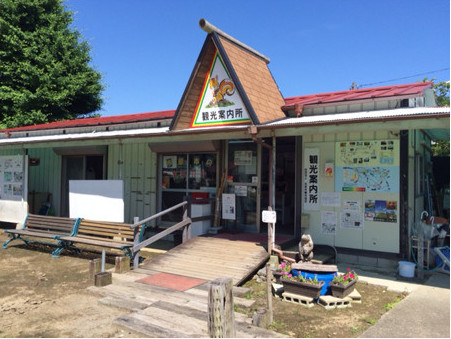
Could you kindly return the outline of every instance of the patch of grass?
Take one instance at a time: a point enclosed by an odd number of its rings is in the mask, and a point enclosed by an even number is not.
[[[252,299],[253,299],[253,292],[251,291],[248,292],[243,295],[244,298],[249,300]]]
[[[267,327],[270,329],[281,333],[285,332],[286,325],[281,321],[274,321]]]
[[[377,321],[377,319],[371,318],[363,318],[362,320],[366,323],[370,325],[375,325]]]
[[[403,294],[399,296],[393,301],[394,302],[389,303],[384,306],[385,310],[388,311],[392,309],[395,305],[405,298],[405,296],[407,295]]]
[[[351,328],[351,332],[354,333],[359,333],[360,329],[360,327],[358,326],[352,326]]]

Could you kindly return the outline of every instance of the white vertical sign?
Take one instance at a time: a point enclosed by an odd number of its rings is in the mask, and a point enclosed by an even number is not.
[[[320,164],[320,153],[319,148],[304,148],[304,188],[303,192],[304,196],[303,198],[304,202],[304,210],[319,210],[320,198],[319,192]]]
[[[226,193],[222,194],[222,218],[224,219],[231,220],[235,220],[236,218],[235,198],[235,194],[224,194]]]

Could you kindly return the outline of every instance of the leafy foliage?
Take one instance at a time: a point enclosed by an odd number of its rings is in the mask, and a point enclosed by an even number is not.
[[[437,106],[449,106],[450,104],[450,83],[448,82],[442,81],[444,82],[434,83],[433,87]]]
[[[103,89],[101,82],[101,74],[90,66],[89,45],[82,41],[79,32],[70,28],[72,13],[66,10],[61,0],[0,0],[0,121],[6,127],[13,127],[71,119],[89,116],[101,108],[102,102],[101,93]]]

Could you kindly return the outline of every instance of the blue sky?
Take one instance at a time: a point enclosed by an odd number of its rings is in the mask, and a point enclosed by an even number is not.
[[[65,7],[74,12],[73,26],[91,46],[92,67],[102,73],[105,86],[103,109],[99,113],[103,116],[176,109],[207,34],[199,28],[198,22],[202,18],[271,59],[269,67],[284,97],[343,90],[347,90],[353,82],[364,87],[372,87],[415,82],[426,77],[442,81],[450,79],[450,4],[448,0],[389,0],[367,1],[358,0],[324,1],[208,0],[64,0]]]

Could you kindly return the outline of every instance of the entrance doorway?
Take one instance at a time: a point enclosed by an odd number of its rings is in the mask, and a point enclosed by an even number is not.
[[[277,214],[276,233],[278,234],[295,235],[295,209],[296,167],[295,155],[296,143],[295,137],[281,137],[276,139],[276,162],[275,185],[275,209]],[[262,169],[261,178],[262,176],[261,205],[263,210],[268,209],[269,193],[269,150],[266,148],[262,148]],[[261,230],[267,232],[267,224],[261,223]],[[271,146],[272,143],[271,138],[264,141]]]
[[[251,140],[230,140],[227,144],[227,182],[226,193],[235,193],[236,218],[235,222],[231,220],[227,221],[227,228],[242,232],[259,232],[260,230],[260,168],[260,158],[261,147]]]

